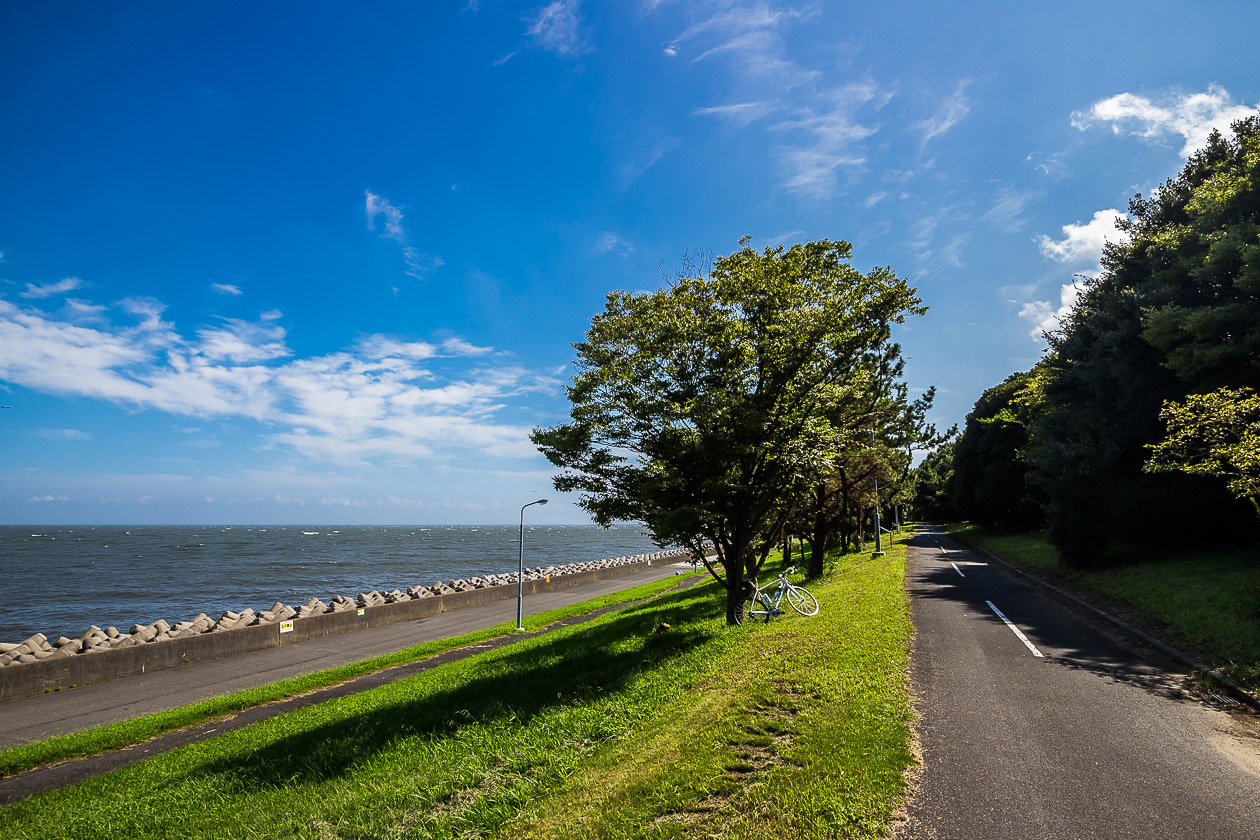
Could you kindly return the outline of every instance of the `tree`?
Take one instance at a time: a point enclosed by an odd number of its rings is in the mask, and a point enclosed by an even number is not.
[[[1051,538],[1068,564],[1082,566],[1133,559],[1145,548],[1189,536],[1201,521],[1232,504],[1224,489],[1191,474],[1143,471],[1148,445],[1164,436],[1159,414],[1164,402],[1223,386],[1260,386],[1260,117],[1235,123],[1231,141],[1214,132],[1204,149],[1191,156],[1182,172],[1147,199],[1139,195],[1130,204],[1130,218],[1117,224],[1129,241],[1109,244],[1104,250],[1102,275],[1090,283],[1052,342],[1044,366],[1044,409],[1032,420],[1029,456],[1035,468],[1032,478],[1044,492]]]
[[[1190,396],[1182,403],[1168,401],[1159,416],[1168,429],[1165,439],[1149,447],[1153,454],[1145,467],[1148,471],[1177,471],[1228,479],[1228,489],[1236,498],[1247,500],[1260,515],[1260,397],[1250,388],[1234,389],[1223,388],[1211,393]]]
[[[953,470],[950,488],[954,504],[962,517],[980,524],[1012,528],[1034,527],[1042,522],[1041,507],[1027,484],[1028,466],[1021,454],[1029,440],[1028,428],[1033,412],[1029,403],[1019,398],[1033,376],[1032,372],[1013,373],[1001,383],[984,391],[966,418],[964,428],[954,450]]]
[[[953,433],[941,436],[927,419],[936,391],[930,387],[923,396],[911,401],[903,377],[904,363],[898,344],[882,347],[871,358],[871,377],[863,387],[848,388],[844,400],[832,407],[828,419],[840,432],[842,441],[827,473],[819,477],[796,502],[795,524],[798,532],[805,535],[811,544],[810,576],[822,574],[825,554],[834,544],[855,550],[865,517],[877,506],[886,510],[895,498],[902,496],[910,480],[914,451],[936,447]],[[877,481],[880,490],[878,498],[874,495]]]
[[[727,620],[733,622],[746,577],[755,579],[787,517],[791,499],[827,470],[842,440],[827,415],[852,386],[873,349],[887,343],[891,324],[926,311],[913,289],[886,267],[863,274],[852,267],[850,243],[828,240],[755,252],[743,239],[741,250],[715,260],[710,271],[680,278],[652,294],[611,293],[581,343],[575,344],[577,374],[568,390],[571,422],[533,431],[532,440],[562,472],[554,481],[557,490],[581,492],[579,504],[602,525],[617,520],[641,520],[659,544],[686,546],[726,588]],[[705,557],[706,544],[714,547],[721,573]]]
[[[923,461],[914,471],[911,510],[914,518],[941,521],[948,521],[958,518],[959,514],[949,488],[952,481],[956,440],[945,443],[927,455]]]

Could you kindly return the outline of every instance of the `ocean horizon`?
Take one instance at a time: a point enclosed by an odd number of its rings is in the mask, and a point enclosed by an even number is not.
[[[62,635],[74,637],[91,625],[114,626],[125,632],[132,624],[183,620],[203,612],[216,619],[224,610],[268,609],[277,601],[296,607],[313,597],[326,602],[336,595],[349,596],[516,570],[519,556],[519,525],[338,525],[0,525],[0,574],[9,597],[0,602],[0,642],[19,642],[38,632],[52,640]],[[524,558],[527,568],[637,555],[660,550],[637,522],[604,529],[597,525],[525,525]]]

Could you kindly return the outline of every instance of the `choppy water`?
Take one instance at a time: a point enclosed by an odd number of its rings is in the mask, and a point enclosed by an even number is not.
[[[515,570],[518,563],[518,525],[504,526],[362,527],[226,527],[0,526],[0,641],[16,643],[39,631],[50,637],[76,636],[90,625],[114,625],[124,632],[134,623],[184,620],[202,611],[216,618],[223,610],[268,609],[276,601],[296,606],[315,596],[325,601],[336,595],[355,597],[360,593]],[[524,545],[526,567],[557,565],[658,551],[641,527],[627,526],[605,530],[594,526],[526,526]]]

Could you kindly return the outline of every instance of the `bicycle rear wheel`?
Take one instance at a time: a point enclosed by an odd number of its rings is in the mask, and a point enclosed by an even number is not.
[[[768,611],[764,604],[755,595],[745,596],[738,606],[735,613],[736,625],[742,625],[760,619],[768,619]]]
[[[818,613],[820,608],[817,599],[807,590],[800,586],[789,585],[786,594],[786,599],[793,609],[804,616],[812,616]]]

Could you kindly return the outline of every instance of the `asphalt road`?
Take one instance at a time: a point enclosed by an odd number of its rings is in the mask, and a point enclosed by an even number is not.
[[[426,642],[456,636],[516,619],[516,598],[420,618],[266,649],[233,656],[0,703],[0,747],[7,747],[58,734],[62,734],[188,705],[201,700],[363,660]],[[525,597],[524,615],[531,615],[673,576],[680,570],[692,570],[691,564],[671,564],[617,577]]]
[[[923,767],[907,822],[896,832],[899,838],[946,840],[1044,840],[1198,838],[1245,840],[1260,838],[1260,728],[1254,715],[1214,707],[1190,691],[1182,674],[1134,640],[1093,625],[1050,598],[1034,584],[1003,571],[936,530],[926,530],[912,538],[907,581],[917,635],[910,668],[917,699]]]

